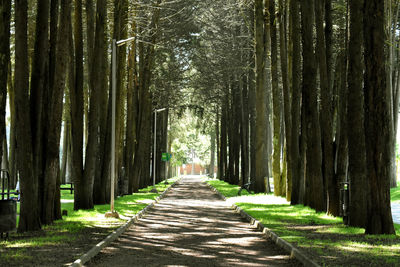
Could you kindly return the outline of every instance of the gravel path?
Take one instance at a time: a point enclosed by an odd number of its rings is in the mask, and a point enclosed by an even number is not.
[[[302,266],[296,260],[292,259],[272,242],[265,239],[261,233],[251,226],[229,208],[227,204],[223,201],[202,182],[195,178],[183,178],[154,208],[150,209],[146,216],[133,225],[108,247],[103,250],[86,265],[89,266],[236,266]]]

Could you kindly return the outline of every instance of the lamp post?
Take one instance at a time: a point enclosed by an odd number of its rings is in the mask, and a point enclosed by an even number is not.
[[[156,142],[157,124],[157,113],[166,110],[166,108],[160,108],[162,109],[158,109],[154,110],[155,115],[154,120],[154,140],[153,157],[153,190],[152,188],[151,192],[157,193],[157,191],[155,187],[156,168]]]
[[[112,41],[112,125],[111,134],[112,132],[111,141],[111,177],[110,207],[110,211],[105,214],[106,217],[114,217],[118,218],[119,217],[118,213],[114,209],[114,192],[115,170],[115,134],[116,124],[115,126],[116,118],[116,61],[116,47],[121,46],[134,40],[135,40],[135,36],[127,39],[116,41],[114,38]]]

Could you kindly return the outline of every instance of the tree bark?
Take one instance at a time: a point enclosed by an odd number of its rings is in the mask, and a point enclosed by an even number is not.
[[[391,125],[390,111],[391,107],[389,89],[386,84],[385,61],[385,16],[384,8],[385,4],[385,0],[367,0],[364,5],[364,41],[365,49],[364,58],[366,69],[364,79],[365,111],[365,119],[367,174],[370,191],[367,196],[367,215],[366,234],[395,234],[390,203],[390,177],[392,173],[390,163],[392,154],[390,146],[393,145],[393,128]]]
[[[327,191],[327,213],[334,216],[339,216],[339,190],[335,175],[334,174],[334,163],[333,140],[333,113],[332,94],[330,82],[327,57],[327,53],[324,30],[324,22],[323,15],[324,1],[315,1],[315,18],[317,37],[317,56],[319,68],[319,71],[321,98],[320,118],[322,138],[323,160],[322,172],[324,180],[324,195]]]
[[[306,200],[305,204],[318,211],[325,211],[326,209],[324,198],[323,182],[321,168],[322,162],[321,139],[319,120],[317,97],[316,76],[316,63],[313,42],[313,22],[314,0],[305,0],[301,2],[302,27],[303,59],[303,83],[302,88],[305,107],[305,111],[307,140],[306,163],[306,180],[305,184],[306,194]]]
[[[290,155],[287,157],[290,158],[291,165],[289,165],[292,175],[291,200],[291,205],[301,204],[300,192],[302,179],[305,175],[301,171],[301,163],[302,165],[300,150],[300,123],[301,119],[300,115],[301,107],[300,105],[302,96],[300,85],[301,78],[300,77],[301,70],[300,59],[301,61],[300,36],[301,28],[300,28],[299,5],[298,1],[294,0],[290,0],[290,7],[291,35],[290,41],[293,52],[291,63],[291,73],[292,78],[291,89],[292,93],[291,104],[291,128],[286,130],[291,131]]]
[[[17,182],[17,163],[16,152],[17,154],[16,147],[16,131],[15,108],[15,90],[14,86],[12,73],[11,68],[11,62],[9,63],[8,80],[8,88],[10,107],[10,120],[11,118],[10,127],[10,139],[9,162],[9,169],[11,181],[12,186],[15,187]]]
[[[1,0],[0,3],[0,138],[1,142],[0,149],[0,155],[3,155],[3,151],[7,151],[7,147],[3,147],[3,141],[6,136],[6,120],[5,122],[6,109],[7,91],[8,73],[10,61],[10,31],[11,9],[11,1],[7,0]]]
[[[291,110],[289,81],[288,66],[288,56],[287,41],[286,34],[287,36],[286,17],[286,4],[283,0],[279,0],[279,10],[278,14],[277,19],[279,23],[279,33],[280,55],[281,70],[282,80],[283,96],[285,137],[286,141],[285,142],[286,151],[285,155],[286,161],[286,192],[285,192],[287,201],[291,201],[292,185],[292,159],[290,153],[291,149],[292,137],[292,123]]]
[[[209,171],[208,171],[212,178],[214,177],[215,159],[215,135],[216,137],[215,131],[215,127],[213,127],[211,132],[210,135],[210,141],[211,145],[210,152],[210,158]]]
[[[83,48],[82,25],[82,4],[81,0],[76,0],[75,3],[74,28],[74,38],[75,44],[70,37],[70,46],[74,45],[75,52],[75,77],[74,86],[70,89],[71,117],[71,134],[72,156],[73,173],[72,174],[74,186],[74,208],[75,210],[83,208],[90,208],[90,206],[85,199],[88,193],[86,190],[87,186],[83,176],[83,122],[84,105],[83,92]]]
[[[14,83],[15,85],[15,119],[19,122],[16,126],[16,138],[18,153],[18,166],[25,166],[19,170],[21,195],[20,206],[20,219],[18,227],[18,232],[22,232],[39,230],[41,227],[39,212],[37,203],[38,195],[38,179],[34,174],[33,165],[33,154],[29,111],[29,107],[25,104],[29,101],[28,91],[29,93],[29,69],[28,60],[27,37],[27,20],[28,0],[15,0],[15,77]]]
[[[138,90],[137,81],[137,74],[136,67],[137,69],[136,58],[136,40],[131,43],[131,47],[129,51],[128,62],[128,77],[127,100],[127,116],[126,143],[126,174],[128,181],[128,194],[132,194],[133,182],[133,166],[135,154],[135,144],[137,141],[136,131],[137,132],[136,126],[137,118],[137,103],[138,105],[137,97],[137,88]],[[135,21],[132,24],[133,31],[133,35],[135,35]]]
[[[343,52],[338,55],[337,62],[337,67],[335,72],[334,87],[338,93],[337,113],[336,134],[336,180],[339,184],[344,182],[348,182],[348,116],[347,107],[348,103],[347,98],[347,81],[346,77],[347,73],[347,59],[346,52]],[[349,222],[345,221],[346,225]]]
[[[226,175],[225,177],[227,165],[227,127],[226,120],[227,122],[226,115],[226,103],[227,102],[223,101],[221,109],[221,118],[220,122],[221,126],[220,143],[220,154],[219,171],[220,175],[218,178],[225,181],[226,179]]]
[[[256,140],[255,177],[254,191],[257,193],[266,192],[265,179],[268,179],[268,162],[267,139],[267,135],[266,128],[267,124],[266,97],[266,90],[265,86],[266,82],[265,73],[265,42],[264,19],[264,6],[262,0],[255,0],[255,50],[256,66],[255,70],[256,82],[256,132]]]
[[[278,46],[276,22],[275,9],[275,0],[269,0],[269,5],[271,41],[271,67],[272,89],[273,111],[273,144],[272,167],[272,171],[274,183],[274,195],[279,196],[283,196],[286,194],[283,190],[284,181],[282,181],[281,164],[281,146],[282,142],[281,125],[282,117],[281,119],[282,99],[282,93],[278,86]]]
[[[348,101],[347,112],[348,128],[349,169],[350,187],[349,218],[349,226],[365,227],[368,221],[367,212],[367,199],[368,185],[366,173],[367,169],[366,154],[366,145],[364,125],[364,96],[362,91],[363,81],[362,49],[363,33],[362,24],[363,26],[363,1],[350,1],[350,28],[349,51],[348,88]]]
[[[241,117],[241,126],[240,130],[241,134],[241,163],[242,163],[241,167],[242,185],[249,182],[248,180],[249,176],[249,110],[248,97],[249,85],[250,81],[248,81],[248,73],[243,74],[243,80],[241,84],[242,89],[241,90],[240,101],[241,105],[241,109],[240,113]],[[243,55],[243,50],[242,52],[242,59],[244,56],[247,65],[248,60],[247,55]]]
[[[60,180],[61,184],[65,184],[66,182],[67,161],[67,160],[70,147],[70,131],[71,131],[70,127],[70,122],[67,120],[65,120],[64,123],[63,137],[62,152],[62,156],[60,170]]]
[[[44,188],[42,218],[42,223],[47,224],[53,223],[53,219],[60,219],[61,210],[56,210],[56,206],[60,209],[60,206],[56,205],[56,199],[59,204],[60,189],[59,186],[59,172],[60,168],[59,159],[59,150],[60,142],[61,124],[63,109],[63,98],[65,83],[67,64],[68,66],[68,42],[64,41],[68,39],[69,31],[68,26],[71,18],[70,13],[70,1],[63,1],[61,6],[60,25],[60,30],[57,43],[57,49],[55,63],[55,72],[53,88],[52,87],[50,92],[49,115],[49,120],[46,149],[46,163],[44,171]],[[57,218],[54,216],[58,214]]]
[[[35,36],[33,57],[31,69],[32,69],[30,87],[30,106],[31,126],[34,169],[34,175],[38,176],[39,188],[39,196],[38,200],[39,210],[43,221],[44,212],[43,210],[45,205],[41,196],[47,194],[46,182],[44,176],[44,170],[46,162],[46,156],[45,152],[46,148],[48,113],[47,113],[49,102],[49,47],[49,26],[50,0],[39,1],[37,6],[36,21]]]

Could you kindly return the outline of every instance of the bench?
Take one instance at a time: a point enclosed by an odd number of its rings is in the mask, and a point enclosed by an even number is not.
[[[249,194],[251,194],[250,187],[252,183],[253,182],[249,182],[244,184],[243,184],[239,190],[238,192],[238,196],[241,196],[241,193],[244,188]]]
[[[63,185],[69,185],[69,187],[61,187],[60,185],[60,190],[69,190],[71,194],[73,193],[74,189],[73,183],[67,183]]]

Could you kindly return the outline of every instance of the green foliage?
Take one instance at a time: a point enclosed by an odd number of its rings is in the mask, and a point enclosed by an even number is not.
[[[315,261],[322,265],[332,265],[336,266],[355,265],[361,265],[365,264],[371,266],[391,265],[400,262],[400,224],[395,224],[397,235],[364,235],[364,229],[352,227],[348,227],[343,224],[341,218],[329,216],[324,213],[317,213],[313,210],[302,205],[291,206],[289,203],[283,204],[275,204],[270,202],[283,200],[282,198],[260,194],[256,195],[237,197],[236,193],[239,187],[230,185],[222,181],[214,180],[206,181],[216,188],[229,199],[227,200],[235,203],[249,214],[261,222],[268,228],[287,241],[292,243],[312,256]]]
[[[196,128],[196,118],[190,111],[186,111],[181,118],[172,118],[170,124],[170,129],[169,133],[172,140],[172,150],[173,156],[171,159],[171,164],[174,166],[179,166],[183,164],[191,163],[193,161],[192,154],[192,149],[195,154],[195,162],[205,165],[209,163],[210,140],[209,136],[202,134],[198,128]]]

